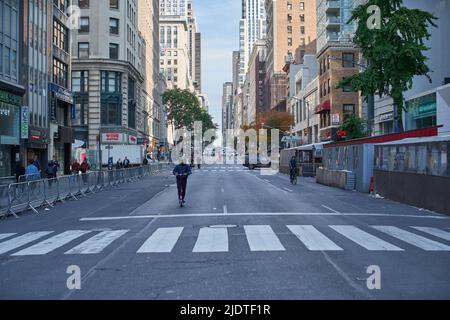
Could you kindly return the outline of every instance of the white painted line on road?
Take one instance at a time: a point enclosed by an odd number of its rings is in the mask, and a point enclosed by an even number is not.
[[[330,225],[331,228],[345,237],[363,247],[368,250],[373,251],[403,251],[403,249],[389,243],[366,232],[356,227],[348,225]]]
[[[221,187],[221,192],[224,193],[225,192],[223,187],[222,189]]]
[[[270,183],[271,182],[267,179],[262,179],[265,181]]]
[[[102,252],[104,248],[111,244],[112,242],[128,232],[128,230],[115,230],[113,231],[104,231],[94,236],[75,247],[64,253],[67,254],[96,254]]]
[[[311,225],[287,225],[287,228],[306,246],[308,250],[315,251],[339,251],[344,249],[341,248]]]
[[[184,228],[182,227],[175,227],[171,228],[158,228],[145,242],[137,251],[139,253],[170,253],[174,247],[180,236]]]
[[[251,251],[284,251],[285,249],[272,229],[269,225],[245,225],[244,228],[247,238],[248,243]]]
[[[11,236],[17,234],[15,233],[2,233],[4,234],[0,234],[0,240],[3,239],[4,239]]]
[[[450,233],[436,228],[428,227],[411,227],[418,230],[432,235],[446,240],[450,241]]]
[[[294,191],[286,187],[283,187],[283,189],[289,192],[293,192]]]
[[[22,246],[36,240],[53,232],[54,231],[44,231],[40,232],[30,232],[18,237],[13,238],[4,242],[0,243],[0,254],[2,254]]]
[[[340,213],[340,212],[333,209],[327,206],[323,205],[321,206],[335,213]]]
[[[226,214],[228,213],[227,208],[227,206],[225,205],[223,205],[223,213]]]
[[[397,227],[391,226],[372,226],[376,229],[412,245],[420,248],[427,251],[450,251],[450,246],[434,241],[429,239],[401,229]]]
[[[409,218],[428,219],[447,220],[450,218],[448,217],[413,215],[394,214],[362,213],[337,213],[331,212],[319,213],[297,212],[261,212],[257,213],[229,213],[228,216],[352,216],[375,217],[387,217],[396,218],[400,217]],[[123,216],[109,217],[98,217],[80,218],[80,221],[108,221],[132,219],[147,219],[170,218],[206,217],[222,216],[224,213],[198,213],[196,214],[179,214],[159,215],[155,214],[147,215]],[[217,211],[217,208],[212,209]]]
[[[227,228],[210,228],[206,227],[200,229],[198,237],[194,247],[193,252],[228,252],[229,248],[228,247],[228,233]]]
[[[78,230],[69,230],[54,236],[38,243],[32,246],[15,253],[11,255],[14,256],[37,255],[44,255],[72,241],[92,231]]]

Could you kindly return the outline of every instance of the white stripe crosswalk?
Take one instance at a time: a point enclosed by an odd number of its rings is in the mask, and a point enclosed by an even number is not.
[[[86,234],[91,231],[75,230],[69,230],[38,243],[28,248],[22,250],[16,253],[12,254],[13,256],[32,255],[41,255],[46,254]]]
[[[406,251],[408,247],[398,246],[391,243],[392,237],[405,243],[426,251],[450,251],[450,246],[406,230],[410,227],[376,226],[357,227],[350,225],[331,225],[318,228],[311,225],[285,225],[290,234],[284,233],[283,242],[294,238],[299,248],[303,248],[309,251],[342,251],[361,247],[370,251]],[[60,252],[67,255],[88,254],[100,254],[115,241],[127,234],[129,230],[114,230],[102,231],[80,230],[69,230],[46,237],[55,231],[43,231],[29,232],[22,235],[15,233],[0,233],[0,254],[11,254],[11,256],[28,256],[45,255],[52,252]],[[235,239],[236,234],[229,234],[229,229],[225,226],[200,227],[190,250],[194,253],[209,253],[230,252],[229,246]],[[144,254],[175,253],[185,248],[181,247],[174,251],[178,242],[187,243],[181,239],[183,235],[184,227],[162,227],[157,229],[144,240],[137,252]],[[270,225],[242,225],[248,245],[247,250],[255,252],[287,251],[282,242]],[[443,239],[442,241],[450,241],[450,233],[434,227],[425,227],[411,226],[409,230],[426,234]],[[72,248],[61,250],[70,244]],[[90,234],[89,238],[83,239],[86,234]],[[390,239],[381,239],[380,235],[385,237]],[[191,237],[184,237],[190,241]],[[349,240],[344,241],[342,236]],[[328,227],[328,232],[323,233]]]
[[[403,249],[391,244],[368,233],[358,228],[353,226],[343,225],[338,225],[334,226],[330,226],[330,227],[350,240],[354,242],[368,250],[375,251],[375,250],[398,251],[403,251]]]
[[[129,231],[127,230],[115,230],[113,231],[104,231],[96,235],[73,248],[64,253],[67,254],[94,254],[99,253],[114,241],[119,238],[123,235]]]
[[[143,245],[139,248],[138,253],[167,253],[171,252],[178,240],[184,228],[182,227],[174,227],[172,228],[160,228],[155,231],[150,238],[147,239]]]
[[[403,230],[397,227],[391,226],[374,226],[374,228],[387,234],[391,236],[399,239],[414,246],[415,246],[427,251],[450,251],[450,246],[446,245],[413,233],[408,231]]]

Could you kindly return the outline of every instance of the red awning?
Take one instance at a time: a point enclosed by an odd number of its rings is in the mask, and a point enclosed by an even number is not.
[[[316,107],[316,113],[320,113],[324,111],[327,111],[331,109],[331,104],[330,100],[327,100],[325,101]]]

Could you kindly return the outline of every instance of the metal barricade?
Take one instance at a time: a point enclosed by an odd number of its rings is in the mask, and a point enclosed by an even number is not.
[[[35,181],[30,181],[26,184],[28,184],[28,206],[36,213],[38,213],[37,208],[38,208],[46,204],[52,207],[51,203],[47,201],[45,194],[45,180],[37,180]]]
[[[9,185],[8,188],[9,206],[9,210],[8,208],[9,213],[17,217],[16,213],[24,211],[29,208],[29,187],[27,181],[22,183],[14,183]]]
[[[53,178],[49,179],[43,180],[44,190],[44,198],[45,202],[53,206],[53,204],[57,202],[59,199],[59,194],[58,179],[56,178]]]
[[[80,179],[81,181],[81,175],[79,174],[75,174],[69,177],[69,182],[70,196],[75,199],[77,200],[77,196],[81,195],[81,190],[80,188],[81,184]]]
[[[67,199],[72,197],[70,185],[70,179],[73,179],[73,176],[61,176],[59,177],[58,178],[59,198],[59,200],[62,202]],[[75,197],[72,198],[76,199]]]
[[[79,185],[80,194],[84,196],[87,193],[89,193],[89,173],[84,173],[80,174],[80,179],[78,179]]]
[[[8,214],[10,205],[9,194],[9,185],[0,185],[0,217],[6,216]]]

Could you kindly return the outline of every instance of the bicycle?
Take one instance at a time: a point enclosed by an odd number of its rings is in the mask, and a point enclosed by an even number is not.
[[[297,169],[291,169],[290,176],[290,181],[292,185],[296,185],[297,183],[297,175],[295,171]]]

